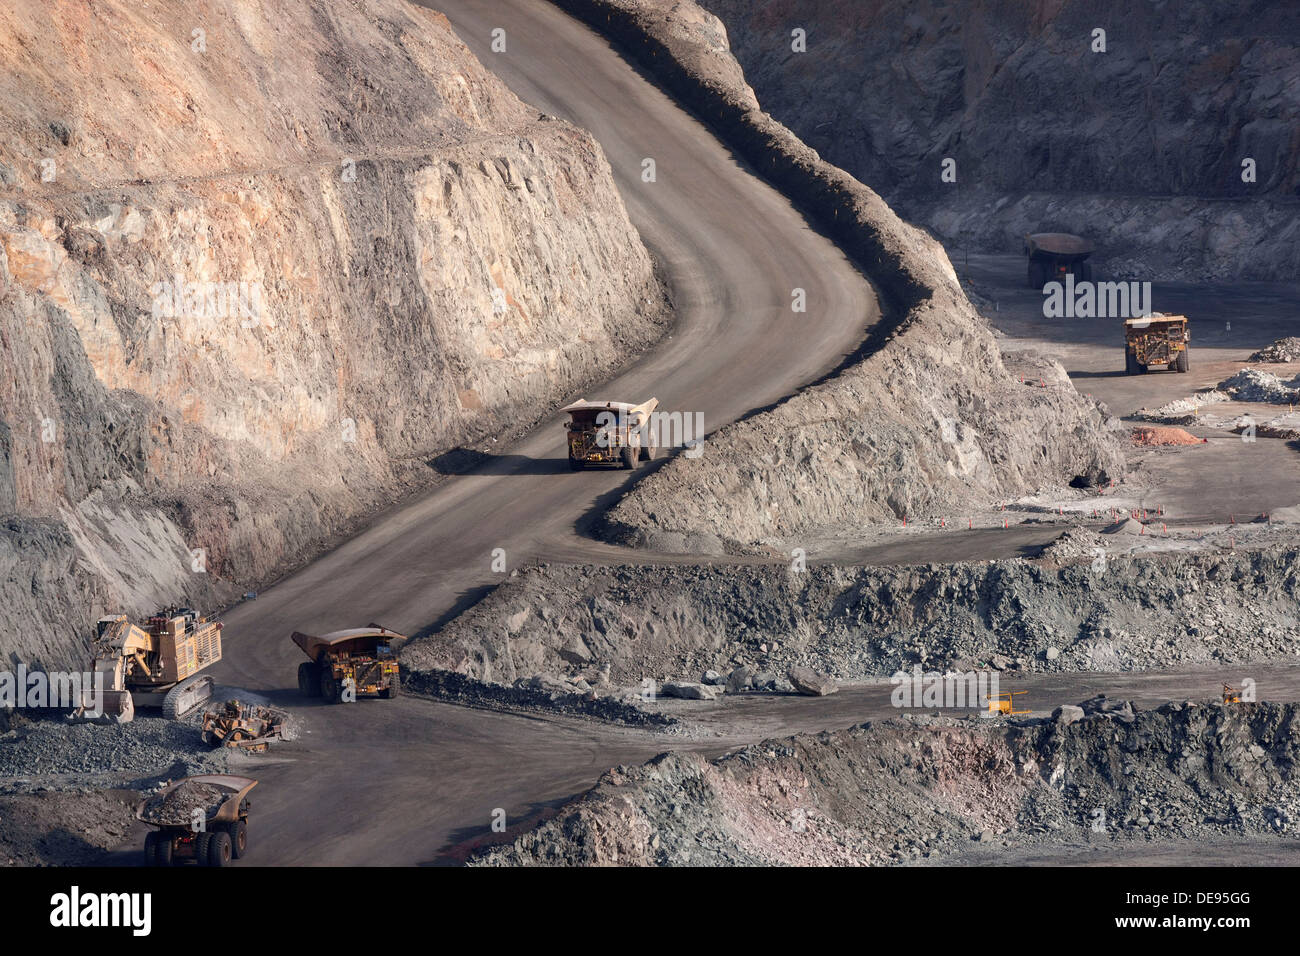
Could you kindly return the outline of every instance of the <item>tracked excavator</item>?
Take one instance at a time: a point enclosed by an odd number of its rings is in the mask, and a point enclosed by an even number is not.
[[[147,619],[143,626],[130,623],[125,615],[100,618],[93,643],[95,673],[102,676],[102,702],[99,708],[88,692],[76,716],[102,722],[124,723],[132,720],[136,707],[160,707],[164,718],[175,719],[188,715],[212,697],[214,679],[198,673],[221,659],[221,622],[203,619],[193,609],[172,607],[161,610]]]

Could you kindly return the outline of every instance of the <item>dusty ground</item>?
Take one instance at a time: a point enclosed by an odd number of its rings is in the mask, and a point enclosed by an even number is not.
[[[101,865],[109,859],[109,851],[139,834],[142,842],[144,827],[134,819],[134,807],[140,797],[136,792],[122,790],[94,791],[84,790],[49,790],[20,794],[0,794],[0,866],[70,866]]]

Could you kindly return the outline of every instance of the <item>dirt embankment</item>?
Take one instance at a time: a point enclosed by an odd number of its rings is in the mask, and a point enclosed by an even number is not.
[[[402,663],[412,670],[453,670],[478,680],[507,685],[541,675],[584,683],[603,694],[638,685],[644,678],[697,680],[709,668],[723,674],[742,664],[781,676],[797,664],[848,680],[886,676],[919,663],[928,669],[1016,668],[1038,671],[1118,671],[1200,664],[1293,660],[1300,627],[1300,553],[1292,546],[1226,553],[1178,553],[1141,557],[1118,555],[1106,537],[1092,534],[1067,558],[896,567],[811,567],[801,573],[783,566],[545,567],[522,570],[435,635],[407,645]]]
[[[603,153],[589,134],[527,107],[477,61],[440,15],[392,0],[337,4],[219,0],[200,9],[120,0],[55,6],[26,0],[0,10],[0,48],[9,52],[0,87],[0,514],[0,656],[50,666],[84,664],[82,643],[94,618],[105,612],[145,613],[166,602],[187,601],[204,609],[273,577],[367,514],[435,478],[439,452],[520,426],[609,368],[626,341],[653,341],[664,326],[666,305],[649,256],[627,217]]]
[[[917,3],[912,0],[702,0],[725,23],[732,49],[765,107],[829,160],[877,189],[900,214],[932,229],[953,247],[1018,252],[1026,232],[1059,231],[1088,234],[1099,243],[1098,263],[1109,272],[1141,278],[1292,278],[1300,274],[1299,166],[1296,129],[1300,129],[1300,9],[1266,0],[1134,4],[1075,0],[1043,5],[974,0]],[[806,53],[791,50],[796,28],[806,33]],[[956,182],[942,179],[944,159],[955,161]],[[1254,160],[1254,182],[1243,182],[1243,160]],[[1096,29],[1105,30],[1105,52],[1097,51]]]
[[[1058,364],[1042,362],[1029,387],[1007,371],[989,327],[965,297],[942,247],[925,233],[900,220],[876,193],[822,158],[761,109],[726,47],[726,35],[717,19],[689,3],[649,4],[620,0],[556,0],[617,42],[840,244],[880,291],[884,318],[842,371],[775,407],[712,434],[700,458],[678,457],[636,486],[608,515],[608,532],[616,538],[667,550],[714,551],[815,529],[923,515],[962,501],[1003,498],[1120,468],[1119,453],[1100,410],[1076,392]]]
[[[1075,842],[1150,846],[1222,835],[1260,837],[1293,832],[1300,813],[1299,742],[1296,704],[1205,705],[1172,703],[1145,713],[1102,699],[1046,720],[1012,723],[926,716],[866,724],[849,730],[766,741],[711,762],[695,754],[667,753],[638,768],[618,767],[606,773],[592,790],[536,829],[471,861],[478,865],[887,865],[957,856],[974,845],[1017,850]]]

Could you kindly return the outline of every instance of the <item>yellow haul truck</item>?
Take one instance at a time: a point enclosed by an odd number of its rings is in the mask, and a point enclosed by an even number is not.
[[[350,682],[356,697],[371,696],[394,698],[400,694],[400,669],[396,652],[407,637],[372,623],[366,627],[342,630],[316,636],[294,631],[291,638],[311,659],[299,665],[298,682],[300,691],[306,696],[320,696],[331,702],[343,702]]]
[[[649,461],[655,457],[658,447],[651,417],[658,405],[658,399],[652,398],[640,404],[580,400],[562,409],[571,416],[566,425],[569,467],[578,471],[588,465],[613,465],[635,470],[640,460]]]
[[[1189,367],[1188,352],[1189,333],[1188,320],[1185,316],[1171,316],[1156,314],[1152,316],[1125,319],[1126,357],[1126,374],[1144,373],[1153,367],[1163,366],[1180,373],[1186,373]]]

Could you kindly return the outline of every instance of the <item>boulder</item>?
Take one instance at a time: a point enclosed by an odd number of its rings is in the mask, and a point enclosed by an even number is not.
[[[665,696],[694,700],[714,700],[717,696],[717,690],[714,686],[690,682],[665,682],[661,685],[660,693]]]
[[[811,696],[825,696],[836,692],[838,688],[836,681],[807,667],[797,666],[790,669],[788,679],[795,690],[801,694]]]
[[[726,683],[726,693],[736,693],[751,689],[753,685],[754,670],[747,665],[741,665],[733,670],[728,677]]]
[[[1067,726],[1084,718],[1085,714],[1081,707],[1074,705],[1063,705],[1056,708],[1052,714],[1052,719],[1057,723]]]

